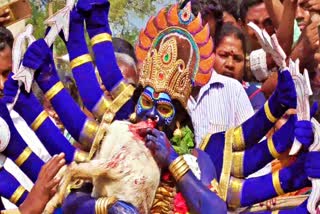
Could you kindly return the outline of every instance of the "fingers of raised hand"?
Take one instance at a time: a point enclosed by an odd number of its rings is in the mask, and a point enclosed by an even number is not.
[[[316,178],[320,178],[320,152],[309,152],[307,155],[305,162],[305,171],[308,177]]]
[[[297,121],[295,124],[295,129],[294,133],[296,138],[306,147],[308,147],[312,144],[314,139],[314,135],[312,127],[312,123],[309,121]]]
[[[63,165],[65,165],[65,161],[64,157],[65,157],[64,153],[60,153],[59,155],[56,155],[51,158],[43,167],[40,173],[41,176],[46,177],[48,178],[46,179],[51,179],[56,175]]]

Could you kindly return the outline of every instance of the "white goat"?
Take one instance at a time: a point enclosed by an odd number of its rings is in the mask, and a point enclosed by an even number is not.
[[[63,177],[59,186],[59,190],[46,206],[45,213],[52,213],[55,207],[63,201],[67,188],[71,181],[79,178],[91,181],[94,187],[91,195],[96,198],[102,197],[115,196],[119,199],[130,203],[137,207],[140,213],[148,213],[152,205],[157,187],[158,187],[160,179],[160,170],[151,153],[143,141],[136,136],[129,128],[132,124],[125,121],[116,121],[107,127],[107,133],[101,145],[94,158],[88,162],[84,163],[73,163],[59,172],[57,176]]]

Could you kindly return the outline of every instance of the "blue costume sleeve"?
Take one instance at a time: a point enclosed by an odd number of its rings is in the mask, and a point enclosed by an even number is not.
[[[215,168],[210,159],[208,155],[202,151],[198,150],[197,153],[197,161],[199,165],[201,173],[201,177],[200,180],[197,179],[191,170],[190,170],[177,182],[177,186],[179,190],[182,194],[187,204],[190,211],[196,213],[205,213],[209,210],[213,210],[217,213],[226,213],[227,210],[225,202],[217,195],[218,189],[214,192],[208,187],[215,188],[210,184],[214,184],[212,182],[216,181],[216,175]]]
[[[94,5],[93,3],[89,9],[85,8],[84,2],[79,2],[78,7],[81,11],[85,10],[87,31],[91,40],[91,44],[95,55],[96,63],[97,67],[103,83],[108,91],[112,92],[123,80],[122,74],[117,64],[113,47],[112,42],[111,32],[108,20],[108,16],[110,4],[107,0],[97,0]]]
[[[95,60],[100,76],[105,87],[111,94],[114,100],[108,110],[119,120],[128,119],[130,115],[134,110],[135,104],[131,98],[134,92],[134,87],[131,85],[126,83],[116,61],[115,55],[112,43],[111,32],[108,20],[108,14],[110,5],[107,0],[93,0],[90,5],[87,1],[79,1],[77,7],[85,17],[87,31],[91,40],[92,49],[95,55]]]
[[[290,108],[295,108],[297,103],[296,98],[296,93],[293,81],[289,71],[285,70],[280,73],[279,71],[278,84],[276,90],[270,98],[259,111],[258,111],[250,118],[241,125],[233,129],[234,136],[233,141],[233,151],[242,151],[246,148],[248,148],[255,144],[259,142],[262,138],[273,126],[276,121]]]
[[[45,94],[46,99],[48,99],[52,104],[54,108],[65,127],[75,140],[76,140],[82,144],[86,147],[89,148],[95,136],[98,126],[97,122],[92,119],[87,118],[85,114],[84,114],[60,81],[52,58],[51,51],[43,39],[40,39],[33,43],[28,49],[25,55],[23,62],[24,66],[37,70],[35,78],[39,86]]]
[[[265,96],[264,95],[259,88],[258,88],[253,84],[249,84],[251,85],[247,88],[245,88],[245,90],[248,96],[252,106],[254,110],[255,111],[259,110],[265,104],[266,100]]]
[[[68,214],[104,214],[100,211],[103,211],[106,204],[103,200],[108,198],[100,198],[98,201],[97,199],[92,197],[90,192],[91,192],[88,188],[82,189],[84,188],[81,189],[76,191],[72,191],[65,200],[62,206],[63,213]],[[127,203],[122,201],[117,201],[116,203],[111,206],[109,204],[108,208],[107,213],[112,214],[137,214],[139,213],[135,207],[130,204]]]
[[[20,206],[21,204],[25,199],[28,193],[28,191],[22,186],[20,184],[15,178],[13,175],[12,175],[2,167],[1,169],[0,167],[0,196],[4,197],[17,206]]]
[[[296,118],[295,116],[291,116],[285,125],[284,125],[273,135],[267,139],[243,151],[233,152],[233,161],[231,173],[234,177],[241,178],[246,177],[251,174],[257,171],[263,167],[274,159],[275,159],[281,156],[279,155],[289,149],[293,142],[294,130]]]
[[[262,176],[253,178],[245,179],[245,180],[232,177],[229,182],[227,202],[229,207],[234,208],[248,206],[255,204],[280,195],[300,189],[307,186],[311,184],[304,170],[304,161],[305,157],[303,154],[294,164],[279,171]]]
[[[61,152],[65,153],[65,158],[67,163],[71,162],[76,158],[80,156],[81,152],[76,150],[68,141],[62,134],[56,126],[49,117],[46,111],[45,111],[40,103],[33,94],[32,92],[28,94],[22,87],[20,94],[14,108],[24,119],[35,133],[48,151],[52,156]],[[5,94],[9,93],[8,90],[18,87],[17,81],[13,80],[10,75],[5,84]]]
[[[19,168],[34,182],[36,181],[39,172],[44,163],[36,154],[32,152],[32,151],[24,141],[18,132],[13,123],[8,110],[5,103],[1,99],[0,104],[0,117],[4,119],[9,128],[10,133],[10,140],[7,146],[2,153],[9,158],[14,161]],[[0,130],[3,131],[5,130]]]
[[[221,189],[228,202],[229,207],[249,206],[255,203],[260,202],[278,195],[304,187],[308,184],[307,177],[303,171],[304,169],[301,160],[287,168],[283,169],[277,174],[270,174],[262,177],[246,179],[247,180],[240,179],[244,173],[248,173],[259,166],[271,159],[273,159],[273,155],[283,151],[293,142],[292,138],[284,134],[280,130],[270,139],[256,145],[247,150],[243,153],[239,152],[232,152],[233,135],[232,130],[227,132],[218,133],[211,136],[205,150],[210,156],[215,166]],[[288,123],[281,129],[293,132],[293,127],[292,123]],[[245,159],[245,155],[248,151],[250,155],[246,161]],[[263,189],[260,191],[254,191],[257,189]],[[234,176],[230,180],[230,175]],[[296,173],[300,176],[295,175]]]
[[[84,28],[84,19],[82,15],[78,13],[79,12],[75,9],[71,12],[70,17],[71,21],[70,22],[69,39],[67,43],[66,43],[69,55],[73,76],[76,81],[77,86],[81,97],[84,104],[86,108],[90,110],[96,117],[100,119],[106,111],[109,106],[111,101],[105,97],[103,92],[100,87],[99,83],[98,83],[91,57],[89,53],[85,39]]]

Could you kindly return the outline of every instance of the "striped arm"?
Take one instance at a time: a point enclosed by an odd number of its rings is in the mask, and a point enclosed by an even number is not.
[[[65,153],[65,158],[67,163],[73,162],[76,150],[68,141],[57,127],[52,121],[49,117],[47,113],[43,108],[32,92],[29,95],[22,91],[16,104],[14,108],[25,120],[31,128],[36,134],[45,147],[52,156],[61,152]]]
[[[279,171],[262,176],[253,178],[244,179],[238,179],[234,178],[230,179],[228,193],[232,194],[228,195],[229,199],[227,200],[228,206],[233,208],[249,206],[253,205],[257,203],[262,202],[267,200],[301,188],[307,185],[307,177],[303,178],[297,185],[296,172],[295,168],[288,167]]]
[[[106,9],[105,5],[93,5],[90,15],[86,19],[86,24],[88,33],[90,38],[93,51],[95,55],[96,65],[98,69],[101,79],[107,90],[111,92],[116,89],[119,84],[123,81],[123,76],[117,64],[117,63],[112,43],[111,33],[108,21],[108,15],[109,7]]]
[[[10,134],[10,140],[8,146],[4,149],[3,154],[15,162],[28,177],[34,182],[35,182],[42,166],[44,163],[27,145],[22,138],[16,129],[12,121],[7,108],[5,104],[0,103],[0,115],[6,122],[9,128]]]
[[[238,178],[242,178],[246,177],[262,168],[274,159],[278,158],[281,154],[277,151],[276,146],[279,142],[278,141],[276,145],[272,138],[273,137],[271,137],[255,145],[248,149],[243,151],[233,152],[233,162],[231,174],[235,177]],[[285,151],[280,151],[283,152]]]
[[[92,60],[88,53],[78,56],[75,58],[70,58],[71,62],[71,66],[74,79],[75,78],[78,89],[83,102],[86,108],[90,110],[96,117],[100,119],[107,110],[111,103],[110,99],[106,98],[102,90],[101,89],[96,77]],[[69,49],[69,54],[71,51]]]
[[[23,187],[20,184],[12,174],[11,174],[3,168],[1,168],[0,171],[0,196],[1,196],[9,200],[14,204],[17,206],[21,206],[20,205],[25,199],[28,193],[28,191]]]
[[[86,108],[90,110],[96,117],[100,119],[110,104],[100,87],[95,72],[93,62],[88,50],[85,38],[84,29],[84,20],[82,16],[76,10],[71,11],[70,34],[69,39],[67,43],[67,47],[70,59],[70,65],[72,70],[73,76],[76,81],[77,86],[81,97],[84,104]]]
[[[84,114],[68,92],[63,86],[63,85],[58,79],[58,77],[52,77],[50,81],[46,82],[41,81],[37,81],[40,87],[44,92],[46,98],[50,101],[58,115],[65,127],[74,139],[79,142],[87,148],[90,148],[91,143],[92,143],[96,133],[98,126],[97,122],[91,119],[87,118],[85,114]],[[52,80],[55,79],[55,81]]]
[[[240,126],[236,128],[235,129],[235,139],[237,139],[233,145],[234,151],[240,151],[246,149],[244,148],[249,148],[260,141],[273,126],[277,119],[271,112],[269,106],[269,101],[267,101],[262,108],[258,111],[250,118],[246,121]],[[254,131],[251,130],[256,130]]]

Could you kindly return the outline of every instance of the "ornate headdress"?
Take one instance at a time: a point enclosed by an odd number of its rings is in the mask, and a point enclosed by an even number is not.
[[[140,73],[139,82],[143,87],[150,86],[154,88],[157,92],[165,92],[169,94],[172,99],[178,99],[185,107],[193,86],[201,86],[207,83],[210,79],[214,61],[213,48],[213,42],[210,36],[210,30],[208,24],[203,27],[202,22],[201,15],[194,17],[191,11],[191,3],[189,2],[183,9],[179,9],[179,4],[175,4],[170,9],[164,8],[158,13],[156,17],[151,17],[148,22],[146,28],[141,31],[139,37],[139,41],[136,47],[136,53],[138,61],[143,64]]]

